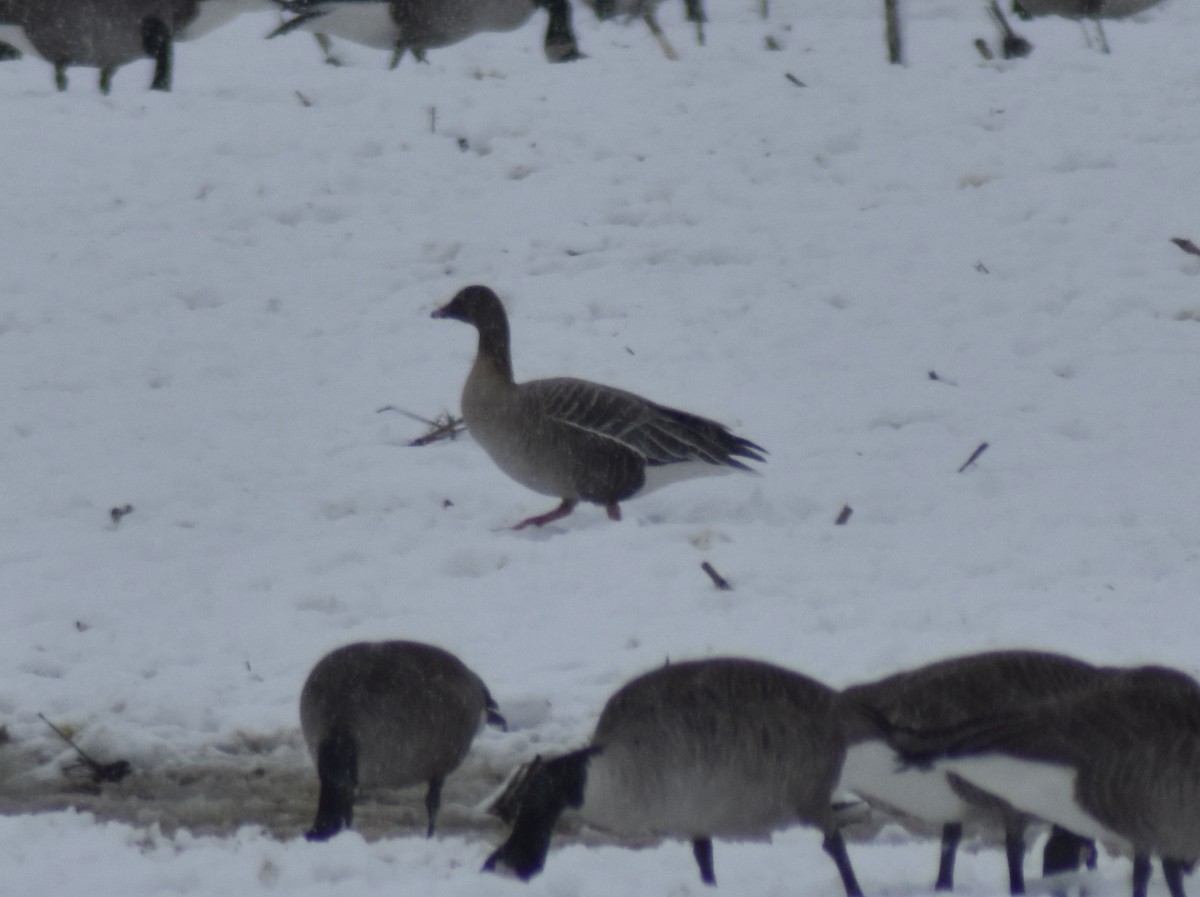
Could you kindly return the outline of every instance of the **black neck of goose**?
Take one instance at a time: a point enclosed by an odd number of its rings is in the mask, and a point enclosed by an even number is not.
[[[522,797],[509,838],[489,857],[484,866],[485,871],[493,871],[498,863],[506,864],[521,880],[528,880],[542,870],[555,825],[565,808],[579,808],[583,803],[588,761],[597,750],[588,748],[548,761],[535,772]]]
[[[478,351],[479,357],[488,359],[506,382],[513,382],[514,378],[511,357],[509,327],[505,316],[502,311],[500,315],[490,315],[476,322],[479,335]]]
[[[352,827],[353,807],[358,781],[358,751],[357,742],[351,733],[343,727],[334,727],[318,745],[317,764],[320,787],[317,813],[312,828],[305,834],[309,841],[325,841],[341,830]]]

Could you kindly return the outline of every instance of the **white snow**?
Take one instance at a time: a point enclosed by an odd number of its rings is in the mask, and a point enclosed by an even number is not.
[[[503,894],[566,897],[704,894],[687,844],[633,851],[568,831],[529,885],[476,872],[504,831],[476,806],[519,761],[583,744],[606,697],[630,677],[671,658],[744,654],[788,665],[837,687],[958,652],[1040,646],[1104,663],[1163,662],[1195,673],[1200,576],[1200,260],[1169,241],[1200,238],[1198,4],[1175,0],[1107,29],[1112,55],[1086,48],[1078,24],[1054,19],[1016,25],[1036,46],[1028,60],[984,63],[970,44],[992,28],[973,0],[907,0],[907,66],[886,65],[879,0],[773,0],[767,22],[752,0],[710,0],[707,47],[696,46],[679,2],[660,8],[660,20],[683,59],[668,63],[645,28],[574,16],[586,61],[553,67],[542,59],[543,14],[515,33],[481,36],[387,72],[388,52],[337,44],[346,66],[327,67],[308,34],[266,42],[275,14],[249,14],[176,51],[175,92],[149,93],[150,61],[122,68],[103,98],[92,70],[74,69],[63,95],[40,59],[1,64],[0,277],[0,725],[0,895]],[[627,504],[619,524],[591,505],[541,532],[506,527],[554,504],[508,480],[469,439],[406,448],[426,428],[387,406],[431,417],[454,411],[476,344],[472,329],[428,313],[473,281],[494,286],[510,307],[517,377],[569,375],[599,380],[720,420],[771,451],[762,475],[691,480]],[[354,639],[428,640],[455,652],[487,681],[513,727],[484,734],[447,790],[439,837],[420,839],[420,789],[359,808],[362,830],[317,846],[300,839],[315,806],[315,778],[298,736],[297,699],[306,671],[327,650]],[[794,828],[766,844],[716,844],[721,893],[841,897],[841,884],[814,831]],[[891,827],[849,852],[868,895],[929,893],[938,848]],[[135,775],[90,796],[62,776],[73,754],[37,716],[43,712],[100,760],[129,759]],[[958,892],[990,896],[1006,887],[1003,854],[991,848],[959,859]],[[1129,861],[1103,858],[1091,893],[1127,894]],[[708,560],[735,588],[718,592],[699,566]]]

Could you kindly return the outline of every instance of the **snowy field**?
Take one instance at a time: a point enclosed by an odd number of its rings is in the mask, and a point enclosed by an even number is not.
[[[478,805],[517,763],[584,743],[608,694],[663,660],[739,653],[786,664],[837,687],[956,652],[1040,646],[1104,663],[1165,662],[1196,673],[1200,578],[1200,261],[1170,240],[1200,237],[1200,5],[1178,0],[1107,29],[1112,55],[1086,48],[1080,26],[1056,19],[1016,25],[1036,48],[1026,61],[984,63],[970,43],[993,32],[974,0],[907,0],[907,66],[886,65],[879,0],[773,0],[765,22],[753,0],[711,0],[707,47],[697,47],[678,3],[659,15],[682,60],[667,62],[646,30],[575,14],[585,61],[552,67],[541,57],[543,15],[513,34],[482,36],[387,72],[387,53],[340,44],[344,67],[327,67],[307,34],[265,43],[274,15],[251,14],[176,52],[175,93],[149,94],[150,62],[122,68],[105,99],[91,70],[72,69],[70,92],[56,94],[49,65],[34,59],[0,65],[4,196],[0,224],[0,461],[5,472],[0,524],[0,895],[514,895],[518,897],[676,897],[704,893],[686,844],[631,851],[570,830],[529,885],[476,871],[503,831]],[[506,527],[555,503],[508,480],[468,438],[408,448],[426,427],[394,409],[432,417],[454,411],[476,344],[470,327],[428,317],[464,284],[490,284],[509,304],[518,379],[572,373],[719,419],[771,451],[762,474],[691,481],[629,503],[619,524],[591,505],[541,532]],[[486,731],[449,785],[438,838],[424,840],[419,789],[360,804],[361,829],[319,846],[304,842],[317,785],[298,732],[297,696],[310,665],[345,641],[393,637],[430,641],[456,652],[488,682],[512,728]],[[791,829],[767,844],[716,844],[718,894],[842,896],[842,885],[814,830]],[[892,825],[849,849],[867,895],[929,894],[937,847]],[[37,715],[69,728],[98,760],[128,759],[135,775],[94,794],[62,771],[74,756]],[[960,894],[1006,894],[1003,853],[987,846],[960,858]],[[1129,860],[1103,857],[1090,888],[1094,897],[1128,894]],[[707,560],[735,586],[719,592],[699,566]]]

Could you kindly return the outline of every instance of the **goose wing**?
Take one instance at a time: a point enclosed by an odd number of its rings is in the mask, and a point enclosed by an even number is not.
[[[630,392],[574,378],[554,378],[523,383],[522,389],[535,399],[543,414],[550,419],[618,442],[641,455],[649,466],[701,461],[709,464],[752,471],[740,458],[763,462],[766,449],[734,434],[721,424],[703,417],[656,404]]]

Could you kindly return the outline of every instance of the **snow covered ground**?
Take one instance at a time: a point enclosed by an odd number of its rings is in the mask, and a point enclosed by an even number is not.
[[[262,42],[275,17],[251,14],[178,51],[174,94],[148,94],[150,62],[122,68],[107,99],[88,70],[72,70],[70,93],[55,94],[49,65],[35,59],[0,65],[4,197],[0,221],[0,465],[0,724],[0,894],[243,895],[681,895],[705,893],[685,844],[632,852],[571,835],[530,885],[476,872],[503,832],[476,805],[522,759],[584,743],[604,699],[625,680],[668,659],[739,653],[783,663],[838,686],[952,653],[992,647],[1046,647],[1105,663],[1164,662],[1195,672],[1200,570],[1200,368],[1200,260],[1169,241],[1200,237],[1198,5],[1179,0],[1107,28],[1112,55],[1085,48],[1079,25],[1054,19],[1018,25],[1036,48],[1027,61],[983,63],[970,43],[991,27],[973,0],[907,0],[907,66],[886,65],[878,0],[773,0],[767,22],[751,0],[711,0],[707,47],[697,47],[676,3],[659,15],[682,60],[668,63],[644,28],[575,17],[586,61],[551,67],[541,57],[542,16],[514,34],[482,36],[389,73],[386,53],[339,45],[347,66],[326,67],[308,36]],[[474,349],[474,331],[428,313],[468,282],[491,284],[509,304],[518,378],[572,373],[718,418],[772,452],[761,478],[734,476],[683,483],[628,504],[618,525],[590,506],[542,532],[506,528],[554,503],[507,480],[469,439],[407,448],[426,429],[394,408],[432,417],[454,410]],[[298,736],[297,695],[308,669],[326,650],[354,639],[423,639],[455,651],[490,684],[512,728],[486,732],[450,784],[439,838],[421,839],[419,792],[361,806],[362,830],[316,846],[299,838],[315,806],[315,777]],[[794,828],[766,844],[716,844],[722,893],[841,896],[841,884],[814,831]],[[868,895],[929,893],[937,848],[891,825],[850,853]],[[68,727],[98,759],[129,759],[135,775],[94,795],[62,775],[73,755],[37,715]],[[986,848],[959,861],[961,894],[1005,893],[1003,854]],[[1105,858],[1091,886],[1096,895],[1127,894],[1129,861]],[[735,585],[719,592],[699,567],[706,560]]]

